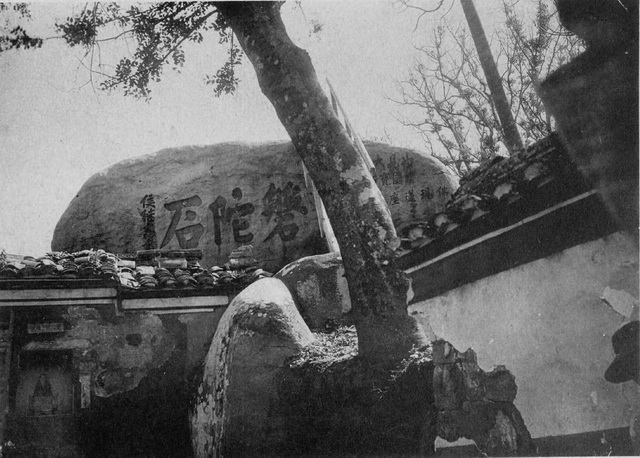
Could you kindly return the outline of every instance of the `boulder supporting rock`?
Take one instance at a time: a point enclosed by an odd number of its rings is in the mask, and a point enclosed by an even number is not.
[[[216,456],[244,456],[265,453],[279,449],[279,443],[285,440],[282,420],[277,413],[278,391],[275,374],[284,366],[285,360],[313,341],[314,337],[296,309],[291,295],[282,281],[272,278],[264,278],[254,283],[240,293],[232,302],[221,319],[205,361],[201,382],[197,389],[197,396],[190,410],[193,452],[195,457]]]
[[[276,273],[276,277],[282,280],[289,289],[297,307],[308,326],[315,330],[330,331],[337,325],[349,324],[349,319],[345,316],[351,309],[348,285],[344,276],[345,272],[340,254],[335,253],[305,257],[291,263]]]

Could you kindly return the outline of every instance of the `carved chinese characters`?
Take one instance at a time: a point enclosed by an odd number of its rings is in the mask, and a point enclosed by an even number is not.
[[[267,194],[263,197],[263,201],[265,209],[261,214],[269,220],[273,219],[277,224],[265,239],[265,242],[275,235],[279,235],[282,241],[288,241],[293,240],[298,232],[298,227],[294,221],[294,210],[303,215],[307,215],[307,208],[303,204],[302,196],[300,187],[290,182],[288,182],[284,189],[276,188],[272,182],[269,187]]]
[[[416,221],[425,220],[431,215],[443,208],[455,187],[455,182],[442,168],[430,167],[425,167],[425,158],[412,151],[395,148],[393,152],[388,150],[377,154],[371,154],[375,168],[374,179],[381,190],[391,211],[394,223],[397,230]]]
[[[262,242],[266,242],[276,235],[283,242],[289,242],[294,240],[300,228],[295,219],[296,212],[303,216],[308,213],[305,197],[300,186],[289,181],[283,188],[277,187],[271,182],[262,200],[263,211],[259,213],[265,219],[259,222],[257,218],[255,224],[265,225],[272,228]],[[231,191],[232,202],[219,194],[207,208],[212,218],[213,241],[218,246],[222,245],[224,232],[230,231],[235,242],[239,245],[251,243],[254,239],[254,234],[251,230],[255,209],[254,203],[242,202],[243,191],[237,186]],[[199,248],[202,237],[207,229],[200,221],[204,220],[199,212],[203,211],[203,202],[199,195],[189,197],[164,204],[164,208],[171,213],[171,220],[159,247],[161,249],[167,246],[175,238],[180,249],[190,249]],[[142,199],[143,209],[140,213],[143,220],[142,236],[145,240],[145,247],[152,245],[155,235],[149,228],[149,214],[148,201],[153,199],[153,195],[147,195]]]
[[[260,145],[228,144],[170,149],[117,164],[89,179],[69,206],[55,230],[52,246],[54,250],[77,251],[88,248],[100,248],[117,253],[132,253],[145,249],[200,249],[203,253],[202,266],[222,265],[227,262],[232,251],[242,245],[252,245],[255,258],[265,270],[276,271],[282,266],[301,257],[324,252],[313,196],[305,184],[301,163],[291,143],[282,142]],[[442,166],[432,159],[410,150],[376,143],[366,143],[376,167],[375,177],[388,205],[397,228],[415,221],[420,221],[441,210],[456,185]]]
[[[196,221],[197,213],[192,209],[186,208],[200,206],[203,202],[197,194],[189,198],[169,203],[164,205],[165,208],[173,213],[170,225],[159,248],[165,247],[175,236],[177,239],[181,248],[188,249],[197,248],[200,239],[204,232],[204,227],[201,223],[191,224],[188,223]],[[182,222],[188,222],[182,228],[177,228]]]

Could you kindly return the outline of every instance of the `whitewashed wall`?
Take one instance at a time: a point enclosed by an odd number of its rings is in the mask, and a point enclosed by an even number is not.
[[[461,351],[471,347],[477,352],[479,365],[486,370],[497,364],[505,365],[515,375],[518,388],[516,403],[533,437],[564,435],[627,426],[634,403],[640,403],[640,392],[633,382],[616,385],[604,381],[604,372],[614,357],[610,337],[625,322],[638,317],[638,252],[633,242],[619,232],[610,236],[565,250],[545,259],[538,260],[455,289],[438,297],[410,305],[409,312],[417,316],[431,337],[445,338]]]

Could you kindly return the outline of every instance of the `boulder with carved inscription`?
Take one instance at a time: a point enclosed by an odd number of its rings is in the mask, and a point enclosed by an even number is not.
[[[52,243],[52,250],[76,251],[87,248],[100,248],[117,253],[132,253],[145,249],[201,249],[203,253],[202,264],[206,266],[221,265],[227,262],[233,250],[243,245],[252,245],[255,259],[261,267],[273,271],[294,260],[327,251],[320,233],[313,197],[305,182],[301,163],[290,141],[255,145],[233,143],[165,149],[156,153],[120,162],[93,176],[84,184],[57,224]],[[398,230],[414,222],[424,220],[442,209],[456,185],[455,179],[437,161],[418,152],[379,143],[366,143],[367,148],[376,167],[376,180],[389,207]]]

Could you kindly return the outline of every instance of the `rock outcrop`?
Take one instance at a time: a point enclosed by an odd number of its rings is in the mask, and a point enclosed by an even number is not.
[[[301,162],[290,142],[256,145],[231,143],[208,146],[174,148],[118,163],[90,178],[82,187],[57,224],[52,243],[52,250],[76,251],[88,248],[100,248],[117,253],[132,253],[144,249],[202,249],[204,266],[223,265],[232,251],[240,245],[253,245],[256,260],[265,270],[276,271],[285,264],[301,257],[325,252],[311,191],[305,184]],[[399,229],[412,222],[424,219],[442,209],[456,185],[455,179],[435,160],[412,150],[368,142],[367,147],[376,168],[377,182],[390,208],[395,226]]]
[[[535,449],[529,432],[520,413],[513,403],[517,393],[515,378],[505,367],[499,366],[487,373],[478,366],[475,353],[471,348],[463,353],[458,352],[450,343],[440,340],[433,343],[433,362],[435,366],[433,376],[433,388],[435,405],[438,410],[437,421],[437,435],[450,442],[462,438],[473,439],[483,456],[528,456],[534,453]]]

